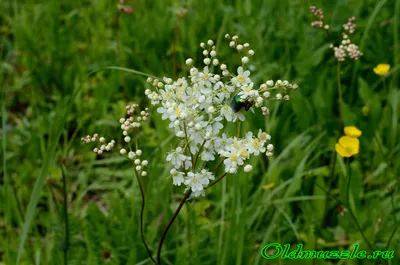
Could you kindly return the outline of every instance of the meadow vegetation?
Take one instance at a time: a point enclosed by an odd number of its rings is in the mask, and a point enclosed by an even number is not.
[[[31,264],[152,264],[141,238],[139,222],[142,198],[131,162],[118,154],[124,142],[119,119],[125,116],[127,104],[137,103],[148,110],[150,119],[138,131],[140,147],[148,161],[142,187],[146,196],[143,229],[150,251],[155,255],[162,232],[184,196],[184,187],[173,186],[166,155],[176,147],[175,135],[145,94],[145,89],[154,89],[147,81],[147,76],[176,78],[188,75],[190,67],[184,62],[190,57],[200,67],[204,56],[198,43],[214,40],[218,54],[235,72],[242,57],[230,49],[224,34],[238,35],[241,41],[250,43],[255,53],[248,65],[256,86],[268,80],[291,80],[300,87],[290,94],[290,101],[278,100],[268,102],[269,116],[263,116],[260,110],[243,112],[247,120],[240,125],[243,132],[262,130],[270,134],[274,150],[274,156],[260,155],[249,159],[253,170],[229,175],[207,190],[204,197],[200,196],[185,204],[166,237],[161,257],[162,264],[257,265],[400,264],[400,181],[400,131],[399,127],[400,103],[399,77],[400,63],[400,0],[308,1],[304,0],[186,1],[169,0],[161,1],[127,0],[123,10],[118,1],[22,0],[2,0],[0,4],[1,165],[0,170],[0,265]],[[261,248],[271,242],[302,244],[309,250],[347,250],[356,242],[364,250],[394,250],[395,258],[390,260],[265,260],[260,253]],[[347,59],[339,63],[330,44],[339,45],[342,38],[343,25],[355,15],[357,28],[350,38],[362,53],[358,60]],[[83,143],[80,138],[93,133],[115,140],[117,151],[98,155],[92,151],[94,147]],[[308,8],[313,5],[323,8],[330,35],[310,25],[315,18]],[[360,149],[350,155],[334,149],[336,144],[352,145],[357,141]],[[362,133],[347,131],[355,138],[337,143],[345,126],[356,126]],[[232,136],[237,130],[236,124],[224,122],[225,131]],[[375,68],[379,64],[390,64],[390,70]]]

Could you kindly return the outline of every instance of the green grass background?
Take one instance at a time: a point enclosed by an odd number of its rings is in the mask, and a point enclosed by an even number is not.
[[[342,26],[350,16],[357,16],[358,29],[351,38],[364,54],[359,62],[347,61],[342,64],[342,81],[344,104],[344,125],[354,125],[362,130],[360,152],[351,162],[350,204],[363,232],[376,249],[394,249],[395,257],[386,264],[400,264],[400,221],[399,168],[400,164],[399,121],[400,0],[366,0],[308,1],[302,0],[188,1],[168,0],[164,1],[128,0],[134,11],[132,15],[118,13],[117,1],[95,0],[10,1],[2,0],[0,4],[0,21],[1,151],[0,264],[35,264],[63,264],[64,250],[68,248],[68,264],[151,264],[140,239],[138,223],[141,199],[131,164],[116,154],[96,158],[92,147],[80,143],[80,137],[96,132],[122,143],[118,119],[124,115],[124,105],[133,102],[150,107],[143,90],[150,87],[142,76],[114,70],[95,71],[106,66],[121,66],[158,76],[178,77],[187,74],[184,59],[190,57],[201,63],[200,41],[216,40],[220,57],[233,68],[239,61],[223,38],[224,33],[238,34],[243,42],[249,42],[256,53],[251,62],[255,82],[260,83],[269,79],[289,79],[299,84],[300,89],[293,93],[289,102],[269,103],[271,114],[267,119],[259,113],[247,113],[243,131],[263,129],[271,134],[275,150],[274,158],[259,157],[251,159],[254,170],[247,174],[230,175],[208,191],[206,197],[185,205],[167,237],[163,250],[163,264],[216,264],[220,265],[273,264],[285,265],[344,264],[384,264],[382,260],[264,260],[260,254],[260,247],[272,242],[296,244],[302,242],[307,249],[348,249],[349,245],[358,242],[361,249],[369,250],[348,211],[342,217],[337,213],[338,198],[346,199],[347,184],[345,161],[338,156],[331,198],[320,187],[328,189],[335,142],[339,133],[337,129],[338,116],[336,62],[324,32],[309,26],[314,19],[308,10],[310,4],[322,7],[335,39],[339,42]],[[154,254],[163,230],[182,197],[182,187],[173,187],[165,157],[175,144],[167,125],[152,107],[150,123],[141,130],[140,143],[149,164],[145,185],[147,200],[145,215],[145,235]],[[64,237],[64,222],[61,161],[66,164],[70,242],[67,247]],[[389,76],[381,78],[371,70],[379,63],[388,63],[393,67]],[[274,182],[274,188],[266,190],[261,187]],[[187,12],[182,16],[176,15],[183,7]],[[364,106],[368,107],[369,113],[361,112]]]

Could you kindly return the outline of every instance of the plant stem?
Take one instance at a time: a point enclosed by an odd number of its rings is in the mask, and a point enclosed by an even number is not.
[[[63,191],[64,203],[63,201],[64,207],[64,211],[65,231],[65,237],[64,256],[64,265],[66,265],[68,264],[68,260],[69,240],[69,228],[68,209],[68,198],[67,191],[66,176],[65,171],[63,166],[61,166],[62,171],[63,187]]]
[[[343,102],[342,96],[341,79],[341,71],[340,62],[338,62],[337,67],[337,81],[339,100],[339,115],[338,128],[339,134],[341,133],[343,120],[342,122],[343,114],[343,106],[342,108]]]
[[[140,233],[142,241],[145,247],[149,257],[155,264],[157,264],[151,253],[150,249],[149,249],[144,236],[143,229],[143,216],[145,205],[145,196],[143,186],[140,179],[139,175],[134,165],[134,170],[137,181],[139,185],[140,193],[141,193],[142,201],[140,215]]]
[[[337,82],[338,92],[339,100],[338,98],[339,104],[339,110],[338,131],[338,137],[336,138],[339,138],[342,130],[342,107],[343,101],[342,97],[341,78],[341,71],[340,62],[338,62],[337,65]],[[328,187],[327,195],[329,197],[332,187],[335,174],[335,168],[337,157],[336,152],[334,149],[334,154],[333,156],[331,168],[330,183]],[[325,204],[325,212],[324,217],[327,213],[328,209],[328,202],[326,199]],[[321,226],[324,225],[322,221]],[[329,31],[328,34],[329,36]]]
[[[190,262],[192,261],[191,257],[192,257],[191,239],[190,222],[190,209],[188,204],[186,204],[186,208],[187,218],[186,222],[187,228],[186,239],[188,243],[188,261],[189,265],[193,263]]]
[[[350,195],[350,191],[351,175],[350,160],[350,158],[348,158],[347,161],[348,176],[347,191],[347,196],[346,200],[348,205],[350,205],[350,198],[349,200]]]
[[[194,163],[194,167],[198,166],[197,165],[197,163],[200,153],[201,153],[206,142],[206,140],[204,140],[196,156]]]
[[[214,175],[223,164],[224,160],[225,162],[225,157],[218,165],[215,169],[212,170],[212,171]]]
[[[348,210],[352,218],[356,225],[358,230],[361,234],[364,240],[372,252],[375,249],[366,237],[358,221],[351,208],[348,204],[344,202],[339,199],[335,198],[332,194],[328,193],[327,190],[326,190],[317,183],[313,183],[323,191],[325,192],[331,197],[341,204],[345,206]],[[386,265],[388,263],[384,260],[383,260]]]
[[[236,137],[239,138],[240,136],[241,124],[240,120],[238,120],[237,129],[237,133]]]
[[[159,244],[157,254],[157,263],[155,264],[161,265],[161,252],[164,240],[165,240],[167,233],[175,220],[184,204],[192,192],[193,191],[189,190],[185,193],[185,195],[182,199],[179,205],[172,218],[169,222],[167,226],[164,230],[161,238]]]
[[[394,201],[393,195],[393,191],[390,191],[391,200],[393,215],[394,213],[394,217],[396,225],[396,226],[391,235],[389,239],[385,249],[388,249],[390,245],[391,241],[393,238],[396,232],[399,227],[398,222],[396,215]]]
[[[228,173],[225,173],[217,179],[208,186],[204,189],[206,189],[214,185],[224,178],[227,174]]]

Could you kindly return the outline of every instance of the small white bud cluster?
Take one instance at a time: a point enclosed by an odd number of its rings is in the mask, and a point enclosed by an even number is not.
[[[270,99],[281,100],[283,99],[287,101],[291,98],[290,97],[287,93],[288,93],[297,89],[299,85],[289,83],[289,81],[285,80],[277,80],[275,83],[273,80],[269,80],[265,82],[266,83],[260,85],[259,92],[264,98],[265,99]],[[269,111],[266,107],[262,107],[262,110],[264,115],[268,115]],[[275,95],[275,97],[271,97],[271,92],[273,91],[278,91]]]
[[[207,66],[211,64],[212,64],[215,66],[219,65],[219,60],[215,57],[217,56],[216,47],[213,40],[208,40],[207,43],[202,42],[201,44],[200,42],[200,47],[204,49],[202,53],[205,57],[203,60],[203,63]],[[186,60],[186,64],[189,66],[191,66],[193,64],[193,60],[190,58]]]
[[[127,153],[127,150],[123,148],[121,149],[120,150],[120,154],[125,156],[129,159],[132,160],[135,166],[136,171],[142,175],[140,176],[146,176],[147,174],[147,172],[143,169],[148,165],[148,161],[146,160],[140,160],[140,158],[138,158],[142,155],[142,151],[140,149],[136,150],[136,152],[131,151]]]
[[[249,57],[253,56],[255,54],[254,50],[250,49],[250,44],[248,43],[241,44],[239,43],[238,42],[239,37],[236,35],[231,38],[229,34],[226,34],[225,37],[227,39],[231,39],[231,40],[229,44],[230,47],[236,49],[240,54],[244,53],[244,54],[241,59],[241,61],[243,65],[248,64],[249,60]]]
[[[358,60],[360,56],[364,55],[362,54],[364,53],[360,52],[359,47],[351,42],[347,34],[343,33],[343,39],[338,47],[334,47],[333,43],[329,47],[334,49],[334,55],[338,60],[339,61],[343,61],[348,57],[354,60]]]
[[[323,20],[324,18],[323,10],[320,8],[315,7],[317,6],[310,6],[310,12],[320,20],[313,21],[311,24],[311,26],[321,28],[325,28],[323,29],[327,30],[329,29],[329,25],[325,25]]]
[[[363,54],[359,49],[358,45],[351,43],[351,42],[348,36],[349,35],[353,34],[357,26],[354,22],[356,19],[354,16],[349,18],[347,23],[343,25],[344,31],[342,34],[343,38],[340,43],[337,47],[332,44],[328,46],[334,50],[334,55],[339,62],[344,61],[348,57],[354,60],[358,60]],[[323,17],[323,13],[321,9],[318,9],[314,6],[310,6],[310,10],[313,14],[321,19],[321,21],[315,21],[310,24],[314,27],[322,27],[326,30],[329,30],[329,25],[324,25],[323,20],[322,22]]]
[[[98,155],[102,155],[104,151],[111,151],[111,150],[115,145],[115,141],[113,140],[109,141],[111,142],[106,143],[106,141],[104,137],[98,137],[100,136],[96,133],[92,135],[94,136],[87,135],[86,137],[82,137],[81,140],[82,141],[87,143],[94,142],[102,143],[102,144],[99,149],[97,147],[93,149],[93,152],[97,153]]]
[[[124,140],[125,142],[129,142],[132,140],[131,139],[128,135],[128,131],[131,129],[137,128],[141,127],[141,123],[147,121],[149,115],[148,111],[147,113],[148,109],[147,107],[144,112],[142,110],[136,118],[134,114],[136,108],[138,107],[138,104],[134,104],[130,105],[127,105],[126,107],[128,118],[120,118],[119,122],[121,123],[121,129],[123,130]]]

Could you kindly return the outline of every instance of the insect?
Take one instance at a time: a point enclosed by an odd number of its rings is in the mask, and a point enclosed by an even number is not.
[[[250,101],[246,100],[242,100],[241,102],[240,95],[236,95],[232,98],[231,103],[231,108],[232,108],[234,112],[238,112],[243,108],[247,111],[252,107],[254,103]]]

